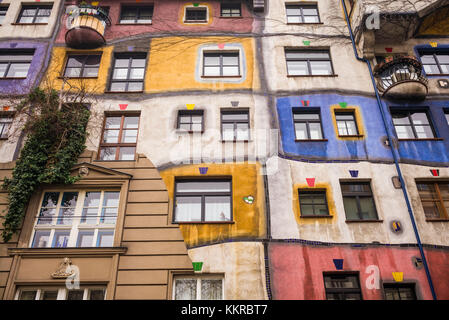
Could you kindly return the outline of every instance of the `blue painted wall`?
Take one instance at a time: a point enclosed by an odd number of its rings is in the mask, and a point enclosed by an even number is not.
[[[393,161],[390,149],[384,145],[382,141],[386,134],[381,116],[375,99],[361,96],[347,96],[336,94],[316,94],[312,95],[282,97],[277,99],[277,109],[280,123],[282,147],[284,152],[288,155],[306,159],[325,160],[354,160]],[[399,141],[399,153],[401,161],[414,163],[448,165],[449,149],[449,127],[444,116],[443,108],[449,108],[449,102],[441,101],[425,101],[421,103],[392,103],[384,102],[384,106],[388,120],[390,133],[395,134],[389,110],[390,106],[413,108],[427,107],[438,137],[444,139],[441,141]],[[301,100],[310,100],[310,107],[320,107],[324,138],[329,141],[304,142],[296,142],[294,128],[292,107],[308,108],[302,107]],[[360,140],[346,140],[337,138],[330,107],[344,101],[350,106],[358,106],[361,113],[365,136]]]
[[[42,69],[48,45],[48,42],[33,42],[9,41],[4,42],[0,42],[0,49],[35,49],[34,55],[31,64],[28,74],[26,79],[0,79],[0,94],[26,94],[35,83],[38,76],[42,71]]]

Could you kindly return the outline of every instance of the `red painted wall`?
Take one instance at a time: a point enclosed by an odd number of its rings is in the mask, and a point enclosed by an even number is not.
[[[383,299],[382,282],[394,282],[392,272],[404,272],[404,282],[415,282],[418,299],[432,299],[424,268],[416,269],[412,261],[413,256],[419,257],[419,252],[417,248],[403,247],[377,247],[361,248],[346,246],[322,247],[316,247],[290,243],[272,243],[269,247],[269,261],[273,299],[282,300],[320,300],[325,299],[323,272],[360,271],[359,276],[363,299],[368,300]],[[426,255],[430,269],[436,293],[438,299],[449,299],[449,250],[435,249],[426,249]],[[373,273],[366,273],[366,269],[370,264],[379,266],[381,282],[379,290],[366,288],[366,279]],[[344,259],[343,270],[337,271],[332,259]]]
[[[138,2],[135,0],[129,0],[113,1],[101,0],[99,6],[109,7],[109,13],[112,25],[106,29],[105,36],[106,40],[123,38],[144,33],[161,33],[173,31],[182,32],[182,31],[191,32],[208,32],[212,31],[217,32],[246,33],[251,32],[253,27],[253,21],[252,14],[247,7],[245,3],[242,3],[242,18],[220,18],[220,1],[199,1],[200,4],[206,3],[212,5],[213,15],[213,19],[211,24],[207,25],[182,25],[179,21],[182,14],[184,5],[194,3],[189,1],[177,0],[164,0],[150,1],[142,0]],[[152,25],[119,25],[120,15],[120,9],[122,4],[137,5],[154,4],[153,19]],[[56,42],[61,43],[65,43],[66,23],[66,16],[64,15],[61,22],[61,27]],[[75,0],[73,4],[77,4]]]

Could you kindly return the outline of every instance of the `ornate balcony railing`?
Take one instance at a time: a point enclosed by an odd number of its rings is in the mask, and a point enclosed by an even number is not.
[[[423,68],[421,62],[416,59],[418,58],[411,56],[401,56],[399,57],[388,57],[374,68],[374,73],[377,80],[377,86],[380,92],[386,97],[394,99],[424,99],[429,91],[427,86],[428,80],[422,72]]]
[[[111,23],[107,12],[100,8],[85,4],[79,6],[68,14],[68,30],[65,36],[66,44],[71,47],[81,49],[90,49],[99,47],[105,44],[105,40],[104,35],[106,27],[111,25]]]

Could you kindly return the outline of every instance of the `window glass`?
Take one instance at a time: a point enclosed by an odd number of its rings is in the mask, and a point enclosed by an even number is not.
[[[202,279],[201,282],[201,300],[222,300],[222,280],[216,280]]]
[[[175,300],[196,300],[197,294],[197,281],[193,279],[177,279],[175,282]]]

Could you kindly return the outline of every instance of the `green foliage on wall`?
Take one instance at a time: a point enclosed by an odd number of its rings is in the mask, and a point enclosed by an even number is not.
[[[81,103],[66,104],[61,102],[57,91],[53,90],[46,91],[37,88],[15,106],[17,112],[16,117],[25,118],[23,129],[26,136],[26,141],[18,159],[12,175],[12,179],[5,178],[3,186],[8,192],[8,209],[3,224],[4,228],[2,236],[5,242],[9,241],[14,233],[18,232],[24,217],[27,206],[33,194],[40,184],[73,184],[79,177],[70,175],[70,170],[76,163],[78,157],[84,151],[87,134],[86,128],[91,112]]]

